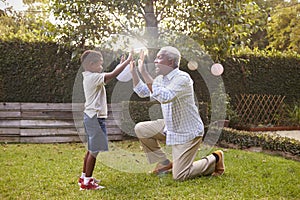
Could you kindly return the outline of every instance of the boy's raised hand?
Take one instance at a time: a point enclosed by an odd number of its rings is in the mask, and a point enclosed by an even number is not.
[[[123,53],[120,59],[120,64],[121,64],[125,61],[125,57]]]
[[[132,61],[133,59],[134,50],[132,49],[128,56],[127,61]]]

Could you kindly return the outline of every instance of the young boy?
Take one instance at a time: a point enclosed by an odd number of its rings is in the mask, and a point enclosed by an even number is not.
[[[111,72],[104,73],[102,72],[103,68],[103,58],[102,54],[98,51],[91,50],[87,50],[82,54],[81,59],[81,63],[84,69],[83,76],[83,84],[85,99],[84,121],[84,125],[87,136],[88,149],[84,159],[82,175],[79,179],[78,183],[80,186],[80,190],[95,190],[103,188],[103,186],[98,185],[99,181],[92,177],[93,172],[95,165],[97,155],[101,151],[108,151],[108,142],[105,123],[105,118],[107,118],[107,104],[106,95],[105,84],[115,77],[120,74],[125,67],[129,64],[132,59],[132,53],[130,53],[128,57],[125,61],[121,57],[121,64],[117,67]]]

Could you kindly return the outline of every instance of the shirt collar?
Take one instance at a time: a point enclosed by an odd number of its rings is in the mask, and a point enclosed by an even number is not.
[[[165,74],[164,78],[170,80],[179,72],[179,68],[176,68],[170,72],[166,75]]]

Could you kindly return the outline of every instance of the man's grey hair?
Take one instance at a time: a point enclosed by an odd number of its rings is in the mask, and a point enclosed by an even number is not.
[[[163,47],[159,50],[161,51],[165,51],[167,56],[168,56],[169,59],[174,61],[174,65],[177,67],[179,67],[180,63],[181,55],[178,49],[174,47],[170,46],[166,46],[164,47]]]

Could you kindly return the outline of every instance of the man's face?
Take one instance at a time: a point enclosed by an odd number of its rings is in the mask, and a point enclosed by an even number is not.
[[[166,51],[162,50],[164,51],[159,51],[157,55],[155,61],[154,59],[155,67],[156,67],[155,71],[157,75],[161,75],[165,76],[166,75],[174,69],[174,62],[171,60],[169,60],[168,55],[167,56]]]

